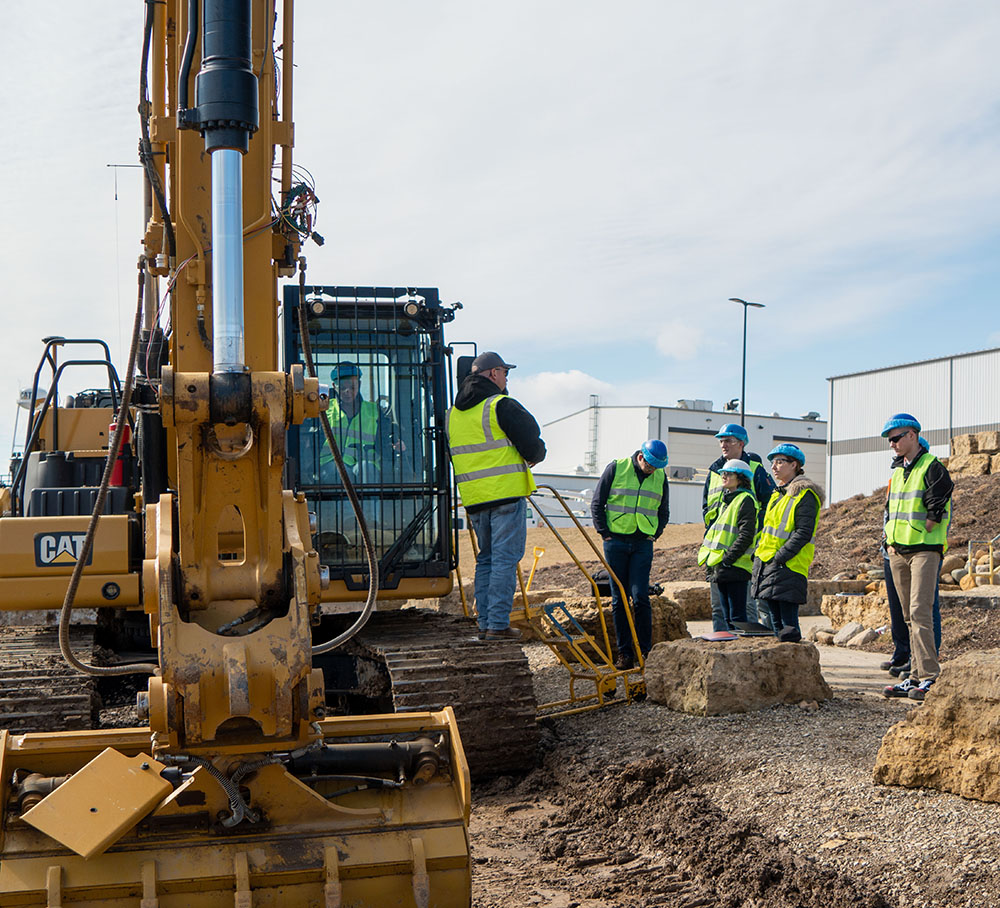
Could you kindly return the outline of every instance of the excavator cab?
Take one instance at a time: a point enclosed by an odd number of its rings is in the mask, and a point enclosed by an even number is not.
[[[454,318],[454,308],[441,305],[436,288],[308,286],[302,295],[298,286],[285,287],[283,312],[285,367],[305,361],[299,318],[300,299],[304,299],[309,344],[319,380],[331,386],[328,416],[350,478],[356,489],[379,559],[380,599],[436,598],[450,591],[453,556],[450,529],[451,493],[445,427],[449,383],[443,325]],[[324,602],[349,602],[363,598],[368,586],[368,572],[357,519],[317,420],[289,429],[287,485],[304,494],[317,518],[316,548],[330,575],[330,587],[322,593]]]

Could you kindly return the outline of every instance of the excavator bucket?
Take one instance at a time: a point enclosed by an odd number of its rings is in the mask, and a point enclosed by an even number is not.
[[[471,888],[467,826],[470,804],[469,775],[452,711],[321,721],[323,746],[310,753],[278,754],[242,765],[250,771],[235,773],[222,762],[165,768],[151,757],[150,729],[0,735],[0,778],[4,809],[0,857],[0,906],[47,908],[66,905],[111,908],[207,908],[221,905],[260,908],[406,906],[469,908]],[[234,824],[230,797],[219,777],[234,779],[244,808],[242,821]]]

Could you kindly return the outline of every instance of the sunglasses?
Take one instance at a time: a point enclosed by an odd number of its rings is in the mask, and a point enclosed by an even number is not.
[[[896,444],[908,434],[907,432],[903,432],[894,436],[889,436],[887,440],[890,445]]]

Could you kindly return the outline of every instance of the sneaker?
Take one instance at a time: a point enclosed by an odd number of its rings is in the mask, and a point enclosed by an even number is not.
[[[620,655],[615,659],[614,664],[615,668],[619,670],[628,670],[634,668],[634,658],[630,655]]]
[[[920,682],[908,691],[907,696],[911,699],[919,701],[923,701],[927,692],[934,683],[934,679],[928,679]]]
[[[911,664],[908,660],[905,664],[891,667],[888,670],[889,674],[895,677],[900,677],[908,675],[911,669]]]
[[[515,640],[520,639],[522,635],[520,630],[516,628],[507,626],[507,628],[494,630],[494,629],[487,630],[484,640],[502,640],[506,639]]]
[[[909,696],[911,691],[917,690],[918,685],[908,678],[897,684],[886,686],[883,690],[883,695],[887,698],[901,698]]]

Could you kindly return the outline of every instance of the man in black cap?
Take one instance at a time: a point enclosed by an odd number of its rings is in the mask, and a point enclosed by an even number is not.
[[[479,543],[475,579],[475,595],[481,638],[489,640],[520,637],[520,631],[509,626],[516,585],[516,568],[526,549],[526,497],[536,490],[530,467],[545,458],[546,450],[536,419],[519,403],[507,395],[507,375],[516,366],[506,363],[496,352],[485,352],[474,358],[470,373],[462,382],[447,421],[449,444],[459,493]]]

